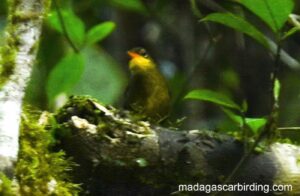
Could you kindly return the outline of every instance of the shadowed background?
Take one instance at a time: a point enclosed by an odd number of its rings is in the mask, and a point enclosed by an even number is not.
[[[83,59],[81,66],[75,66],[78,61],[68,61],[69,65],[55,71],[55,69],[69,53],[74,53],[64,35],[57,30],[52,16],[45,22],[38,59],[35,65],[30,84],[27,90],[25,102],[43,110],[54,110],[70,95],[90,95],[105,103],[120,106],[129,76],[127,65],[129,59],[126,54],[127,49],[137,46],[145,47],[156,61],[168,81],[173,100],[173,105],[171,119],[187,117],[183,124],[184,128],[207,128],[217,130],[234,130],[239,128],[227,118],[219,108],[211,104],[193,101],[183,101],[182,97],[189,91],[196,88],[205,88],[218,91],[230,97],[239,104],[245,99],[248,103],[247,117],[264,117],[271,111],[270,84],[269,79],[274,61],[268,51],[252,39],[224,26],[214,23],[202,23],[196,12],[200,11],[203,16],[219,10],[217,8],[208,3],[195,2],[198,9],[192,8],[190,1],[152,0],[145,1],[137,0],[74,0],[72,1],[57,1],[58,5],[62,11],[69,10],[82,21],[77,24],[65,21],[66,28],[72,28],[79,37],[97,24],[107,21],[113,22],[115,27],[111,34],[95,44],[91,45],[78,44]],[[279,76],[282,84],[280,116],[280,126],[298,126],[300,119],[300,93],[299,87],[300,82],[299,71],[282,64]],[[219,7],[235,12],[240,12],[263,31],[268,36],[272,36],[269,31],[258,18],[231,1],[216,2]],[[298,32],[284,42],[283,49],[295,59],[299,59],[299,46],[300,40]],[[6,13],[6,4],[2,1],[0,5],[0,20],[1,42],[3,39],[3,29],[5,25]],[[300,9],[296,1],[295,12]],[[78,24],[83,25],[83,33],[80,29]],[[67,79],[72,81],[65,85]],[[56,13],[54,6],[52,14]]]

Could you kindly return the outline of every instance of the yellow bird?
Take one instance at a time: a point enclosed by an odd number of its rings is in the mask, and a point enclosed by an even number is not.
[[[164,118],[168,115],[170,107],[170,96],[168,87],[165,79],[158,69],[158,68],[153,59],[149,56],[144,48],[137,47],[132,49],[128,51],[128,54],[131,58],[129,62],[129,68],[131,75],[130,81],[125,93],[125,101],[124,105],[125,109],[129,109],[142,116],[152,121],[158,121]]]

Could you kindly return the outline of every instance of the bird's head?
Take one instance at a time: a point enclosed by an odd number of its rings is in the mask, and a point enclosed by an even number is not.
[[[132,72],[144,71],[155,68],[156,66],[151,57],[150,57],[145,49],[140,47],[137,47],[132,49],[127,52],[129,56],[131,59],[129,63],[129,67]]]

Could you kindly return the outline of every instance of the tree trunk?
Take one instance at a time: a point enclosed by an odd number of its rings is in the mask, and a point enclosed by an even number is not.
[[[21,119],[22,101],[26,86],[30,77],[33,64],[34,64],[38,48],[39,39],[41,34],[42,21],[47,9],[49,8],[50,0],[8,0],[9,11],[8,14],[8,21],[5,33],[6,39],[5,45],[1,48],[1,69],[0,106],[0,171],[10,176],[12,175],[13,166],[17,158],[19,145],[18,144],[20,117]]]

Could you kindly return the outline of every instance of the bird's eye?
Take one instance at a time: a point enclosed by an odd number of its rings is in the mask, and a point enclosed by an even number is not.
[[[140,55],[146,58],[148,57],[148,56],[147,52],[143,49],[140,51]]]

